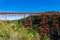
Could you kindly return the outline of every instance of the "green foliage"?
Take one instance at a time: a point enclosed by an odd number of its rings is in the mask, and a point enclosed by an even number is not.
[[[10,24],[6,24],[2,22],[3,23],[0,23],[1,24],[0,27],[0,40],[39,40],[39,36],[40,38],[39,34],[32,29],[29,30],[23,27],[20,27],[18,32],[18,30],[14,30]],[[18,25],[18,23],[16,22],[14,22],[14,27],[17,27]],[[21,26],[23,25],[21,24],[20,24]]]
[[[51,40],[45,33],[43,40]]]

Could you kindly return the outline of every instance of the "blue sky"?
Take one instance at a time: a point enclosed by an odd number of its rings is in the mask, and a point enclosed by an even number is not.
[[[1,14],[0,16],[0,20],[17,20],[23,18],[24,18],[24,14],[19,15],[19,14],[14,15],[16,14]],[[25,14],[25,17],[28,17],[29,15],[30,14]]]
[[[60,11],[60,0],[0,0],[0,12],[39,12],[52,11]]]
[[[39,12],[52,11],[60,11],[60,0],[0,0],[0,11],[7,12]]]

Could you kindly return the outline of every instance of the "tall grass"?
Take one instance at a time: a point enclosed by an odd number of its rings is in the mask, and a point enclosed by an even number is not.
[[[18,24],[17,27],[15,23],[14,26],[15,24],[14,29],[11,23],[11,25],[9,24],[0,23],[0,40],[42,40],[40,39],[41,37],[38,32],[37,32],[31,28],[29,29],[24,28],[20,23],[20,25],[23,27],[21,27],[17,29]],[[51,40],[46,36],[42,39],[47,40]],[[45,39],[45,37],[46,37],[46,38]]]

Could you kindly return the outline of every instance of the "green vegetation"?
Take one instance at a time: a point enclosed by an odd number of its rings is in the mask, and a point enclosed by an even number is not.
[[[41,37],[38,32],[36,31],[36,28],[34,29],[33,28],[27,29],[25,27],[24,28],[22,22],[18,23],[18,21],[9,22],[9,21],[7,21],[7,24],[3,22],[0,22],[0,40],[40,40]],[[45,37],[43,38],[43,40],[46,40],[47,39],[47,36],[46,36],[46,39],[45,39]],[[36,26],[35,26],[36,27]],[[49,39],[49,38],[48,38]]]

